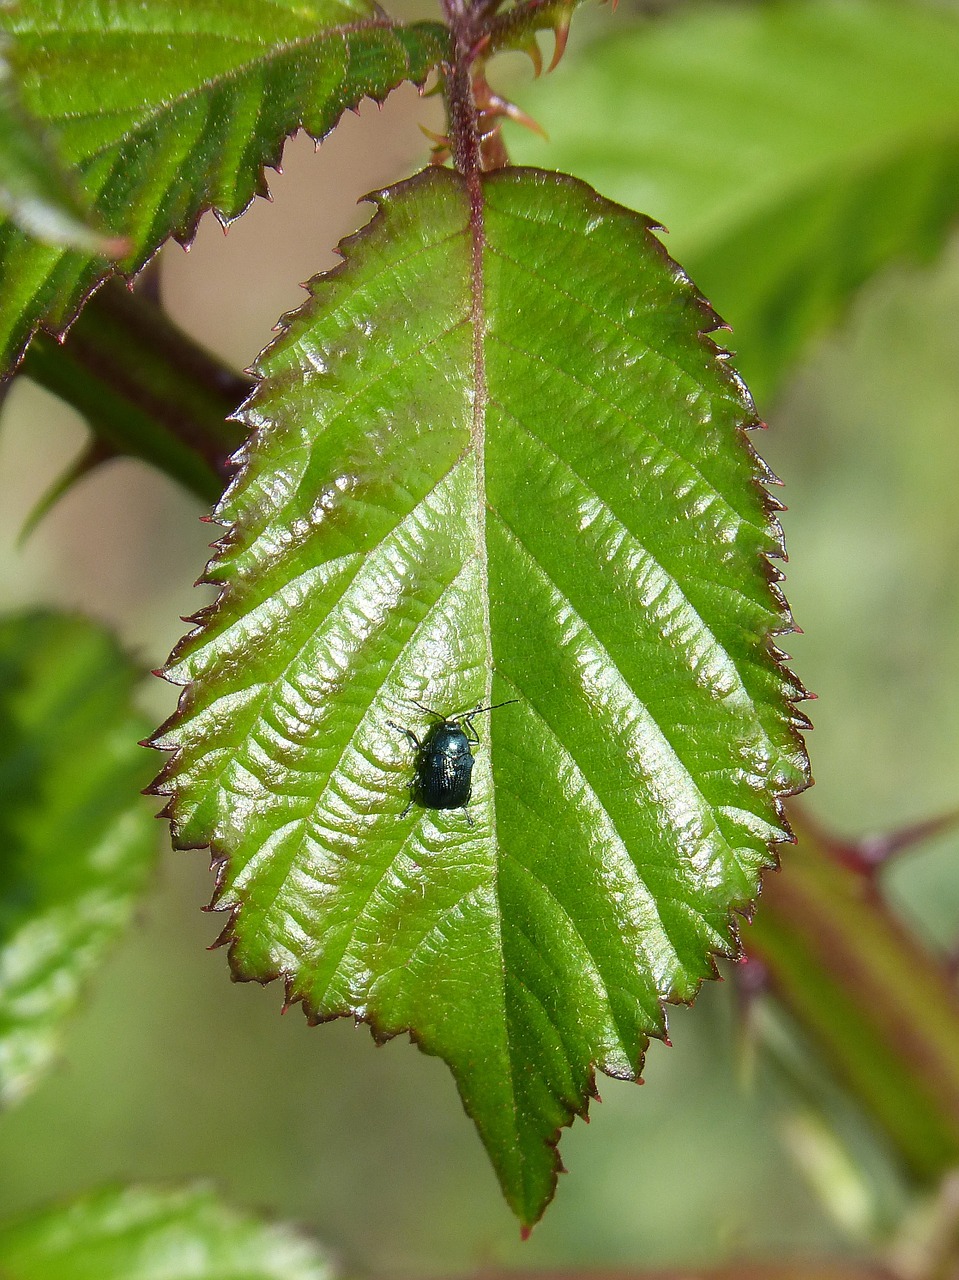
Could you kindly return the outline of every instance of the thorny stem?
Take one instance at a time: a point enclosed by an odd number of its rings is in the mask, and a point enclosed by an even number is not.
[[[492,16],[500,6],[503,0],[476,0],[471,7],[471,11],[475,18],[484,22]]]
[[[91,299],[61,345],[43,334],[34,339],[23,366],[23,373],[76,408],[85,417],[97,443],[99,460],[120,455],[139,457],[167,473],[209,504],[219,496],[227,476],[226,460],[243,439],[243,430],[228,419],[249,392],[252,383],[195,343],[142,293],[131,294],[119,281],[111,281]]]
[[[491,45],[494,49],[519,32],[528,32],[541,25],[548,26],[553,24],[556,15],[569,7],[567,0],[527,0],[515,6],[502,15],[498,15],[489,22],[488,29]]]
[[[506,104],[491,92],[485,78],[483,63],[490,46],[489,35],[494,15],[501,0],[444,0],[443,8],[452,37],[452,59],[444,68],[444,85],[449,123],[449,148],[455,167],[466,179],[474,206],[479,197],[479,176],[483,171],[503,167],[509,163],[497,119],[507,113]]]
[[[581,1280],[585,1274],[591,1280],[902,1280],[897,1274],[878,1262],[840,1257],[836,1259],[812,1259],[781,1263],[768,1263],[749,1261],[690,1269],[656,1269],[568,1271],[525,1269],[522,1274],[529,1280]],[[491,1270],[475,1273],[472,1280],[516,1280],[517,1272]]]
[[[760,960],[771,990],[815,1042],[919,1182],[932,1183],[959,1165],[959,994],[945,966],[903,924],[887,904],[875,881],[850,867],[795,810],[790,816],[800,840],[777,873],[765,877],[761,905],[752,924],[743,930],[742,941],[749,958]]]
[[[480,144],[479,112],[474,93],[472,74],[479,47],[485,34],[484,7],[482,1],[472,6],[464,0],[444,0],[443,6],[452,37],[452,62],[445,69],[445,91],[449,120],[449,135],[453,161],[457,169],[466,179],[472,193],[482,167]]]

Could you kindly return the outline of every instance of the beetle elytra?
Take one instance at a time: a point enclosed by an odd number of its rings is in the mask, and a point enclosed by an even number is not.
[[[519,701],[513,699],[485,707],[480,704],[468,712],[453,716],[445,715],[414,701],[413,705],[437,719],[421,740],[411,730],[392,721],[386,723],[404,735],[416,750],[415,774],[410,786],[410,802],[400,816],[405,816],[415,803],[434,810],[464,808],[469,826],[474,824],[466,807],[472,794],[471,773],[475,762],[471,747],[481,742],[472,721],[477,716]]]

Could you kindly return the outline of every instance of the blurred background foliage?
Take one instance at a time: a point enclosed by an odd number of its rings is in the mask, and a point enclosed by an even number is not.
[[[889,1153],[770,1008],[760,1018],[762,1048],[749,1068],[730,981],[705,990],[694,1012],[674,1011],[671,1049],[653,1045],[644,1088],[601,1081],[604,1103],[563,1141],[567,1167],[554,1208],[523,1246],[445,1068],[400,1041],[375,1050],[367,1031],[339,1023],[310,1030],[298,1012],[279,1018],[279,989],[229,985],[224,956],[206,951],[220,924],[197,911],[212,889],[204,855],[166,855],[135,930],[115,952],[67,1033],[62,1064],[21,1107],[0,1117],[0,1216],[112,1179],[212,1179],[235,1203],[301,1221],[356,1269],[440,1272],[493,1264],[530,1266],[645,1265],[854,1249],[888,1231],[908,1202],[909,1191]],[[885,830],[956,807],[959,758],[959,593],[956,589],[959,452],[959,237],[938,253],[884,270],[854,297],[837,326],[811,344],[761,407],[772,429],[756,443],[785,483],[789,597],[804,632],[792,644],[795,670],[818,695],[810,748],[818,786],[802,803],[830,829],[849,834]],[[4,609],[40,601],[80,609],[113,625],[147,668],[159,665],[204,593],[189,586],[202,568],[210,535],[198,503],[141,463],[114,461],[73,489],[22,547],[18,531],[34,502],[82,445],[83,423],[55,399],[22,378],[7,396],[0,438],[0,570]],[[336,262],[331,248],[368,216],[356,198],[417,168],[425,154],[417,124],[439,127],[439,103],[405,90],[345,121],[318,152],[302,137],[288,144],[271,205],[260,200],[226,237],[208,216],[189,255],[168,246],[159,265],[163,302],[189,332],[241,368],[265,345],[278,315],[303,300],[296,283]],[[621,108],[623,81],[578,73],[611,26],[608,10],[586,13],[568,58],[540,99],[519,59],[504,59],[503,78],[555,136],[553,145],[516,143],[519,158],[575,171],[615,199],[636,194],[633,159],[607,147],[594,174],[571,134],[602,131]],[[937,945],[951,945],[959,918],[958,835],[946,833],[891,869],[885,884],[910,923]],[[669,250],[683,259],[684,210],[666,207],[668,192],[644,211],[670,224]],[[151,716],[169,711],[174,691],[154,680],[141,699]],[[689,209],[708,197],[689,175],[684,190]],[[656,24],[683,20],[680,6]]]

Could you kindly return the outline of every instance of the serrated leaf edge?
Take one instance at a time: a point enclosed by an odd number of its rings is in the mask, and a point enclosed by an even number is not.
[[[266,160],[260,163],[253,179],[253,192],[244,205],[234,213],[228,214],[211,200],[203,202],[196,211],[174,227],[154,246],[136,259],[128,269],[113,261],[107,261],[105,274],[82,293],[61,325],[46,324],[42,319],[32,326],[21,345],[12,356],[8,367],[0,373],[0,387],[17,373],[31,343],[38,333],[46,333],[62,344],[82,310],[96,293],[112,278],[120,278],[132,290],[137,280],[165,245],[172,240],[188,250],[195,240],[203,216],[211,212],[225,231],[249,210],[257,198],[272,202],[266,170],[280,174],[284,149],[288,140],[303,132],[312,140],[316,149],[333,132],[347,111],[357,112],[362,102],[371,101],[380,107],[401,84],[409,82],[422,92],[437,63],[427,69],[420,79],[404,77],[389,88],[383,95],[363,94],[355,104],[344,104],[330,127],[323,134],[314,133],[301,124],[282,136]],[[323,37],[333,37],[375,29],[400,30],[406,25],[374,14],[368,21],[340,25],[322,32]],[[299,43],[290,41],[279,47],[283,52]],[[192,95],[181,94],[179,101]],[[120,242],[108,239],[108,245]]]

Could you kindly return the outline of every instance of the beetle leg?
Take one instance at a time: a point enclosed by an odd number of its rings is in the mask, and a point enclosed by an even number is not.
[[[476,825],[470,814],[467,806],[465,804],[463,807],[468,827],[472,828]]]
[[[418,797],[417,784],[417,780],[413,777],[407,784],[409,795],[409,800],[406,806],[399,816],[401,818],[405,818],[417,802]]]
[[[388,719],[386,722],[388,726],[393,728],[404,735],[412,744],[417,751],[422,750],[422,744],[412,731]]]

